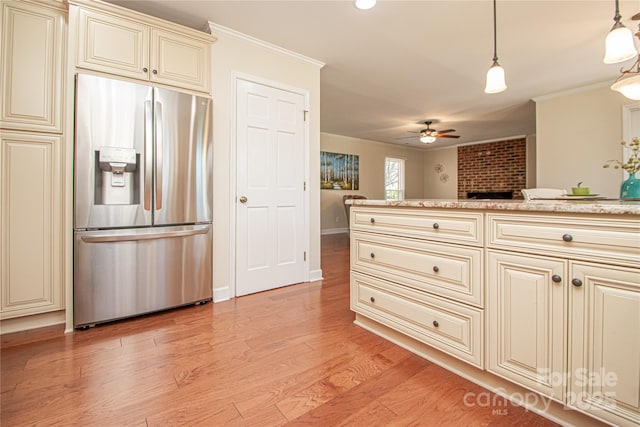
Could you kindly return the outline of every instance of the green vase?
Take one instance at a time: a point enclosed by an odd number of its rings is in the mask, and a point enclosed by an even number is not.
[[[637,178],[635,173],[633,173],[622,183],[620,195],[620,199],[640,199],[640,179]]]

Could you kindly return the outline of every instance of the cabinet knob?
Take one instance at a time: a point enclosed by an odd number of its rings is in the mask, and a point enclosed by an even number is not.
[[[433,266],[433,271],[435,272],[439,272],[439,267],[437,266]]]
[[[153,74],[157,74],[159,72],[155,69],[153,69],[152,72]]]
[[[375,258],[375,253],[371,252],[373,253],[370,253],[370,256],[372,259]]]
[[[583,284],[582,280],[578,279],[579,278],[574,278],[571,283],[575,286],[578,287],[582,286]]]
[[[561,276],[560,276],[556,274],[555,273],[552,277],[552,281],[556,283],[560,283],[562,280]]]
[[[433,326],[437,328],[438,326],[439,328],[439,324],[437,320],[435,320],[431,323],[433,323]]]
[[[434,223],[433,226],[434,229],[439,229],[439,225],[438,223]]]
[[[372,295],[370,298],[371,303],[375,303],[375,299]]]
[[[148,68],[146,67],[145,67],[143,68],[143,72],[146,72],[144,73],[148,72]]]
[[[562,237],[562,239],[566,242],[571,242],[573,240],[573,236],[569,234],[564,234]]]
[[[370,218],[370,221],[372,224],[375,223],[375,218],[371,217],[373,218]]]

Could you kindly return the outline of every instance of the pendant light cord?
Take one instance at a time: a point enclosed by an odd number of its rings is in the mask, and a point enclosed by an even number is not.
[[[498,60],[497,55],[497,26],[496,22],[497,18],[496,11],[496,0],[493,0],[493,5],[494,25],[494,53],[493,60],[495,64]],[[617,5],[617,0],[616,3]]]

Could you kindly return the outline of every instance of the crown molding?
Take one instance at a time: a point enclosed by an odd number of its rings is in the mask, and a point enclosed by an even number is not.
[[[608,87],[612,84],[614,79],[604,81],[588,85],[565,90],[539,96],[532,98],[534,102],[544,101],[573,94],[589,91],[601,88]]]
[[[320,69],[324,67],[325,63],[306,56],[267,42],[248,35],[224,26],[208,21],[209,27],[213,35],[222,34],[251,43],[275,52],[279,54],[291,57],[295,59],[312,65]]]

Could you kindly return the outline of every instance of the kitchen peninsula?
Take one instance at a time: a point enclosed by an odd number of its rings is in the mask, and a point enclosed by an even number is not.
[[[392,201],[350,200],[350,264],[351,308],[356,314],[356,323],[464,377],[559,422],[583,425],[598,420],[617,425],[638,425],[640,421],[640,366],[640,201],[592,200],[414,200]]]

